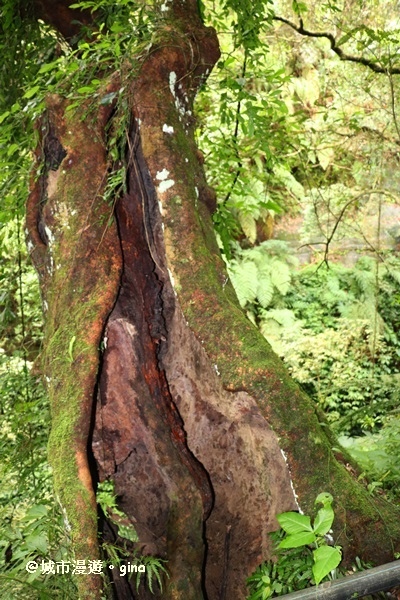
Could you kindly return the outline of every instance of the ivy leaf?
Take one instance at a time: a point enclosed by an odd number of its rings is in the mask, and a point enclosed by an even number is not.
[[[316,584],[318,585],[324,577],[338,566],[341,561],[341,552],[338,547],[322,546],[313,551],[314,564],[312,568],[313,573]]]

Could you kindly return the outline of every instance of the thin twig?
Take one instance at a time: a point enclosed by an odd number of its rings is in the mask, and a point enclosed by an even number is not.
[[[234,179],[230,188],[222,204],[226,205],[231,196],[231,195],[240,175],[243,165],[240,156],[238,148],[238,143],[239,125],[241,110],[241,104],[242,100],[240,98],[237,103],[236,115],[235,122],[235,128],[233,136],[233,143],[235,151],[236,156],[238,161],[238,167]],[[245,52],[242,69],[241,77],[244,79],[246,74],[247,62],[247,53]]]
[[[278,16],[274,16],[273,20],[281,22],[289,26],[300,34],[305,36],[317,38],[324,38],[329,40],[332,51],[336,53],[340,60],[358,63],[367,67],[376,73],[389,74],[400,74],[400,67],[391,67],[389,70],[387,67],[383,67],[365,57],[350,55],[342,51],[340,47],[338,46],[335,38],[330,32],[313,32],[305,29],[302,19],[300,19],[300,24],[297,25],[285,18]]]

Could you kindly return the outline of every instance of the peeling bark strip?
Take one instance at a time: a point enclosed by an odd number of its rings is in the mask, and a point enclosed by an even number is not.
[[[53,469],[55,489],[66,515],[76,559],[85,560],[99,558],[97,531],[97,510],[88,463],[87,448],[93,400],[99,360],[99,345],[105,321],[114,303],[119,285],[121,262],[120,247],[116,227],[110,220],[112,208],[102,198],[107,172],[104,129],[112,107],[103,107],[90,119],[82,120],[85,109],[79,114],[66,112],[67,102],[57,97],[49,97],[47,113],[39,126],[40,139],[36,158],[44,162],[42,173],[37,179],[33,178],[27,208],[28,247],[39,275],[46,318],[42,358],[43,369],[47,384],[51,408],[52,426],[49,444],[49,458]],[[103,582],[99,575],[90,575],[78,579],[81,600],[99,599]]]

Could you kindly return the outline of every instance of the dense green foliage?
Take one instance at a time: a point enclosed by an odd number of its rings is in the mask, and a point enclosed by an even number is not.
[[[1,271],[0,276],[2,303],[0,343],[0,410],[2,418],[0,441],[0,594],[11,600],[39,598],[64,598],[68,593],[72,598],[76,592],[71,578],[46,575],[38,579],[39,572],[28,574],[25,569],[26,562],[37,559],[58,561],[65,560],[68,555],[68,542],[61,513],[53,497],[51,475],[46,459],[48,434],[50,419],[45,392],[32,362],[39,352],[42,320],[37,279],[32,267],[27,262],[26,249],[22,239],[21,224],[18,219],[3,221],[0,231],[0,243]]]
[[[340,547],[328,545],[327,535],[331,529],[334,518],[334,513],[332,507],[333,498],[329,493],[321,492],[316,499],[315,504],[323,504],[316,514],[312,524],[309,516],[295,512],[286,512],[277,516],[281,529],[271,535],[275,548],[277,560],[263,563],[247,581],[250,593],[249,600],[266,600],[273,596],[287,594],[337,577],[340,573],[338,567],[342,557]]]

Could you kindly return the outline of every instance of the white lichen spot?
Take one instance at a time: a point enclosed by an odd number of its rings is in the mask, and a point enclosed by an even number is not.
[[[50,255],[50,266],[48,267],[48,271],[51,276],[54,270],[54,260],[52,255]]]
[[[50,229],[46,224],[44,227],[46,235],[49,245],[50,247],[54,242],[54,237]]]
[[[64,527],[66,531],[67,532],[71,532],[72,528],[69,522],[67,515],[67,513],[64,507],[62,507],[63,519],[64,523]]]
[[[34,244],[30,241],[32,240],[28,240],[27,243],[27,248],[30,255],[32,253],[34,249]]]
[[[167,180],[161,181],[160,185],[158,186],[158,190],[161,194],[162,193],[169,189],[175,184],[174,180],[171,179]]]
[[[173,70],[169,75],[169,85],[171,93],[175,100],[175,105],[177,109],[180,121],[185,115],[186,110],[183,104],[177,96],[176,91],[177,75]],[[178,84],[178,89],[182,90],[182,84]]]
[[[290,468],[288,463],[286,454],[285,453],[282,449],[280,449],[283,457],[287,466],[287,467],[289,474],[290,483],[293,493],[296,505],[298,510],[300,514],[304,514],[304,513],[301,508],[298,501],[298,497],[294,487],[293,481],[292,481]]]
[[[43,308],[46,313],[48,310],[48,305],[47,301],[44,300],[43,303]]]
[[[108,338],[107,335],[104,335],[103,341],[103,345],[104,351],[107,347]]]
[[[175,72],[173,71],[171,71],[169,75],[169,85],[171,93],[174,96],[172,97],[176,97],[175,86],[176,86],[177,76]]]
[[[175,103],[177,109],[179,114],[179,118],[182,119],[185,115],[186,110],[184,106],[180,101],[178,98],[176,98]]]
[[[168,170],[164,168],[162,171],[158,171],[156,174],[156,179],[160,181],[166,180],[168,178],[169,172]]]
[[[161,201],[159,199],[158,201],[159,209],[161,217],[163,214],[163,206]]]
[[[59,498],[58,494],[55,494],[56,500],[58,503],[61,509],[63,517],[64,525],[67,532],[70,532],[71,530],[71,526],[68,520],[67,513],[66,509],[65,508],[62,504],[60,497]]]
[[[220,373],[218,369],[217,364],[214,364],[214,369],[217,375],[220,376]]]
[[[197,198],[199,198],[199,191],[197,187],[196,186],[194,187],[195,193]]]
[[[166,124],[164,124],[162,129],[164,133],[171,134],[175,133],[174,132],[174,128],[173,127]]]

